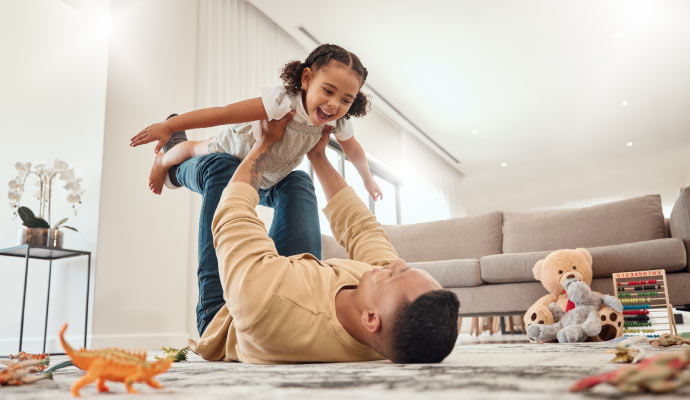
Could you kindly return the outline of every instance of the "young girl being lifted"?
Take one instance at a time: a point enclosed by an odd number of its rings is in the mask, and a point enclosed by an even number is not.
[[[156,154],[149,178],[149,187],[155,194],[160,194],[164,185],[175,188],[179,185],[171,168],[190,158],[216,152],[226,152],[242,160],[248,154],[255,140],[254,135],[260,128],[259,121],[279,119],[294,111],[294,116],[287,126],[282,140],[275,144],[271,150],[260,185],[260,189],[267,189],[279,182],[300,164],[304,156],[319,140],[324,132],[333,133],[338,142],[359,173],[370,196],[375,200],[382,198],[382,193],[372,176],[362,147],[353,135],[354,130],[349,117],[362,117],[367,113],[368,99],[359,91],[367,78],[367,70],[356,55],[336,45],[324,44],[312,51],[304,62],[294,61],[286,64],[281,73],[284,86],[263,88],[259,97],[230,104],[226,106],[201,109],[170,117],[165,121],[148,126],[131,139],[131,147],[157,141],[155,149]],[[210,127],[226,124],[223,130],[211,139],[200,141],[187,141],[184,130]]]

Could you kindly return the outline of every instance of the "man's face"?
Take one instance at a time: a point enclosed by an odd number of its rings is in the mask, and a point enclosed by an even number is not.
[[[363,274],[359,284],[358,288],[368,307],[378,314],[383,321],[390,321],[400,305],[407,302],[412,302],[421,295],[429,291],[442,289],[441,285],[426,271],[408,267],[402,259],[397,259],[393,262],[383,267],[377,267]]]

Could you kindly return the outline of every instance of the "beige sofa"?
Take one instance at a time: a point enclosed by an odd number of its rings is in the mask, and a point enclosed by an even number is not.
[[[532,268],[537,261],[555,249],[585,247],[593,256],[594,279],[591,287],[603,293],[613,294],[612,273],[662,268],[666,270],[670,300],[673,305],[687,308],[690,304],[690,187],[682,188],[669,219],[664,220],[660,195],[650,195],[583,208],[527,212],[493,212],[483,215],[408,225],[392,225],[384,227],[398,253],[410,266],[427,270],[446,288],[455,292],[461,301],[460,313],[466,316],[517,313],[522,313],[547,291],[532,276]],[[348,258],[347,253],[332,237],[323,236],[323,258]]]

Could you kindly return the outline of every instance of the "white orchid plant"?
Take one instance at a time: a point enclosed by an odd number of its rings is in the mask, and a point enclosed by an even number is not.
[[[56,159],[52,165],[39,164],[34,166],[29,162],[24,163],[18,162],[14,165],[19,175],[8,182],[9,189],[8,197],[14,216],[19,216],[26,227],[50,228],[50,210],[53,180],[57,177],[64,182],[64,188],[67,192],[67,202],[72,205],[75,215],[77,214],[76,205],[80,204],[84,190],[81,185],[82,179],[75,176],[74,171],[66,162]],[[39,201],[40,211],[38,217],[28,208],[20,206],[28,178],[33,175],[38,178],[35,183],[36,189],[35,196]],[[63,218],[53,226],[53,229],[67,228],[76,231],[73,227],[64,225],[68,218]]]

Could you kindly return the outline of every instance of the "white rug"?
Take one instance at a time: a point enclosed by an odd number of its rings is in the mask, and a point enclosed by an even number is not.
[[[144,384],[134,384],[141,394],[128,395],[122,383],[110,382],[111,394],[98,394],[95,383],[80,390],[83,398],[111,400],[120,399],[293,399],[423,399],[556,399],[561,400],[581,398],[618,399],[631,397],[609,386],[600,386],[583,394],[571,394],[567,389],[576,381],[584,376],[606,372],[619,367],[608,362],[613,356],[603,351],[614,347],[616,343],[590,343],[571,345],[547,344],[507,344],[492,344],[458,345],[450,356],[441,364],[419,365],[398,365],[387,362],[261,366],[246,365],[237,363],[207,362],[192,354],[189,362],[175,363],[169,371],[158,378],[165,388],[158,390],[150,388]],[[83,374],[73,366],[56,372],[54,381],[43,381],[20,387],[0,387],[0,399],[71,399],[70,386]],[[660,395],[637,395],[635,399],[690,398],[690,385],[672,394]],[[662,352],[679,351],[680,347],[658,350],[645,345],[645,350],[653,355]],[[52,357],[51,365],[64,361],[66,357]]]

